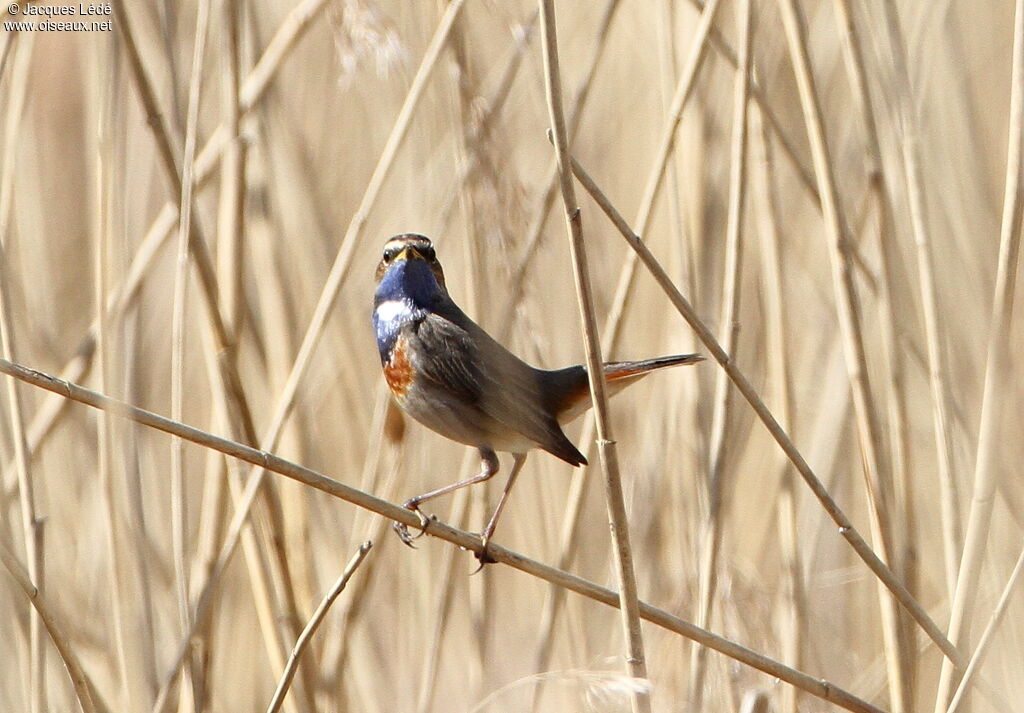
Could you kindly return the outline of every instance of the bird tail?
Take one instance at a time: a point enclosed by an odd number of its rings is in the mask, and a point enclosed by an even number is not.
[[[581,365],[543,373],[545,382],[543,386],[551,411],[556,414],[559,422],[567,423],[577,417],[590,407],[588,380],[586,371]],[[705,358],[698,354],[687,354],[659,357],[637,361],[617,362],[606,362],[603,367],[609,397],[617,393],[649,373],[659,369],[702,361]]]
[[[606,381],[613,382],[620,380],[632,380],[643,376],[650,372],[663,368],[695,363],[705,360],[701,354],[686,354],[658,357],[637,361],[615,362],[605,362],[603,368]]]

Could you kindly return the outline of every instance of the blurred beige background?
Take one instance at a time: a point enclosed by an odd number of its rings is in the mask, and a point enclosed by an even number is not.
[[[472,0],[461,9],[363,224],[357,213],[446,4],[363,0],[245,3],[212,1],[199,90],[193,224],[210,250],[219,308],[237,349],[237,371],[257,434],[265,434],[339,249],[351,256],[275,453],[395,502],[470,474],[467,450],[387,411],[369,317],[379,247],[394,232],[415,231],[433,238],[453,296],[481,325],[530,362],[550,369],[583,361],[583,342],[560,203],[544,204],[554,168],[534,4]],[[152,710],[163,690],[168,710],[264,711],[295,635],[363,539],[377,544],[329,615],[303,660],[285,708],[292,711],[629,710],[618,613],[564,592],[546,629],[549,585],[498,565],[470,578],[474,559],[431,537],[404,549],[380,518],[274,475],[257,511],[256,533],[231,560],[180,679],[167,685],[182,636],[181,593],[187,588],[191,612],[227,529],[245,468],[187,444],[177,488],[170,438],[73,404],[47,417],[48,394],[4,379],[0,424],[0,538],[24,562],[36,551],[39,583],[108,710]],[[1006,178],[1014,19],[1012,2],[898,2],[898,37],[880,0],[852,4],[852,25],[867,89],[859,92],[838,2],[798,2],[841,208],[878,433],[893,569],[945,632],[972,502]],[[154,0],[112,8],[113,31],[0,33],[0,231],[7,357],[147,408],[171,416],[174,379],[183,378],[183,422],[233,438],[242,436],[225,418],[203,289],[191,262],[183,302],[183,373],[176,372],[173,356],[178,198],[155,139],[154,123],[168,135],[178,182],[183,168],[198,5]],[[935,645],[906,617],[900,645],[886,638],[877,584],[736,391],[716,410],[718,366],[710,361],[652,376],[611,403],[642,599],[690,621],[701,622],[701,593],[713,581],[708,629],[892,711],[931,709],[943,662]],[[727,269],[738,0],[721,1],[642,237],[720,341],[735,328],[735,359],[865,539],[874,541],[857,414],[830,262],[830,234],[812,192],[818,185],[779,4],[752,2],[752,72],[760,90],[749,102],[737,279]],[[677,90],[697,45],[700,14],[695,1],[556,3],[566,109],[589,87],[571,149],[635,230]],[[615,587],[600,471],[578,472],[541,452],[530,458],[495,540],[540,561],[558,563],[573,478],[582,478],[581,513],[568,570]],[[1011,357],[1000,370],[991,474],[996,494],[962,652],[970,657],[1021,552],[1021,328],[1020,305],[1007,324],[996,328]],[[636,269],[615,327],[607,324],[630,250],[593,201],[578,188],[599,320],[608,360],[706,350],[642,266]],[[685,638],[644,625],[653,704],[657,711],[737,710],[747,692],[765,690],[771,710],[832,711],[831,705],[713,652],[702,658]],[[34,648],[30,608],[12,580],[0,576],[0,710],[73,710],[74,692],[49,640]],[[1021,687],[1024,622],[1019,594],[993,639],[981,674],[995,695],[973,696],[974,711],[996,710]],[[478,531],[500,489],[501,476],[461,500],[430,503],[439,518]],[[80,350],[101,301],[117,300],[143,244],[155,249],[133,292],[98,324],[99,347]],[[19,424],[28,430],[29,469],[20,474],[14,454]],[[722,509],[710,526],[709,480],[717,461]],[[25,535],[26,480],[41,542]],[[935,322],[929,321],[924,255],[933,267]],[[876,124],[880,161],[874,166],[864,101]],[[711,570],[700,569],[711,537],[721,545]],[[159,114],[148,117],[140,97],[150,86]],[[731,289],[737,302],[733,320],[721,310]],[[916,167],[918,203],[905,177]],[[232,81],[233,32],[240,80]],[[899,56],[910,70],[906,94]]]

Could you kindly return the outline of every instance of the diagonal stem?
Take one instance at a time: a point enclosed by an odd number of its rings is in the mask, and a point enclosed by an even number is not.
[[[94,408],[108,411],[117,416],[189,441],[286,477],[380,515],[386,519],[402,522],[411,527],[417,527],[421,524],[417,515],[397,504],[384,500],[275,455],[201,430],[10,361],[0,358],[0,372]],[[886,713],[877,707],[826,680],[798,671],[734,642],[714,634],[646,603],[638,602],[640,617],[660,627],[684,636],[740,662],[794,685],[815,696],[856,713]],[[497,561],[611,607],[618,607],[620,599],[618,593],[572,574],[533,560],[491,542],[486,553]],[[477,535],[459,530],[439,521],[430,521],[426,533],[480,554],[484,545]]]
[[[908,591],[888,566],[876,555],[820,481],[786,432],[778,422],[745,375],[736,365],[673,282],[668,274],[637,234],[633,231],[582,166],[573,157],[572,166],[574,174],[610,219],[639,257],[680,314],[694,330],[701,341],[726,372],[733,383],[754,410],[756,414],[785,453],[856,553],[886,586],[945,655],[958,667],[965,665],[966,659],[949,641],[921,605]]]

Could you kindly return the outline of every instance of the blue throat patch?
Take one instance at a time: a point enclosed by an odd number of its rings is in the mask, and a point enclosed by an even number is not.
[[[376,290],[374,302],[373,323],[382,363],[388,362],[401,328],[407,324],[422,320],[444,295],[442,290],[429,266],[420,259],[398,261],[387,269]]]

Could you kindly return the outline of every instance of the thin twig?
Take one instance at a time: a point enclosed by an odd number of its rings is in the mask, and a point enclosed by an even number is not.
[[[788,320],[783,295],[782,264],[775,189],[775,176],[769,134],[761,119],[761,111],[753,111],[751,117],[753,180],[751,192],[758,224],[766,318],[768,375],[772,388],[771,395],[780,424],[788,431],[792,430],[793,392],[790,365],[790,352],[787,348]],[[802,645],[807,617],[807,602],[802,567],[803,557],[798,543],[803,539],[798,532],[798,523],[795,481],[790,471],[791,466],[784,454],[779,453],[781,473],[777,509],[781,554],[784,564],[785,578],[783,603],[785,614],[781,637],[783,657],[787,664],[799,668],[803,665],[804,653]],[[785,713],[796,713],[799,703],[798,688],[788,687],[782,691],[781,710]]]
[[[742,223],[744,214],[747,153],[748,79],[750,70],[751,38],[750,0],[738,0],[736,11],[739,42],[734,84],[733,120],[722,298],[719,326],[724,334],[723,349],[734,358],[737,344],[742,260]],[[718,578],[718,564],[722,535],[721,519],[725,455],[727,451],[726,435],[731,413],[729,380],[725,371],[719,371],[716,380],[709,440],[709,454],[706,484],[707,508],[702,530],[699,570],[699,594],[697,624],[706,628],[710,626]],[[692,650],[689,692],[691,710],[703,709],[706,649],[697,646]]]
[[[113,236],[112,209],[115,159],[113,151],[111,128],[117,82],[102,84],[98,95],[96,165],[96,191],[97,203],[95,229],[94,291],[96,311],[96,387],[104,392],[110,392],[113,351],[107,342],[110,334],[105,307],[108,301],[109,261]],[[114,484],[113,464],[112,417],[102,412],[97,420],[96,441],[98,479],[102,496],[104,536],[110,560],[109,589],[115,658],[121,686],[121,706],[138,710],[140,702],[133,698],[132,673],[127,649],[125,603],[128,598],[125,591],[124,562],[118,544],[119,521]],[[101,55],[101,62],[93,76],[116,79],[118,74],[111,48],[105,48]]]
[[[983,663],[985,656],[988,652],[990,643],[1006,612],[1012,595],[1024,569],[1024,550],[1022,550],[986,627],[981,636],[968,665],[946,712],[947,713],[957,713],[966,699],[966,695],[974,675]]]
[[[325,327],[328,316],[348,271],[359,237],[406,134],[413,115],[446,41],[464,0],[454,0],[447,8],[428,47],[360,204],[349,225],[306,332],[261,444],[266,449],[274,449],[295,401],[299,386]],[[210,596],[238,542],[238,532],[245,522],[250,508],[265,476],[265,470],[258,467],[248,475],[245,491],[237,501],[235,514],[217,562],[206,581],[199,588],[194,620],[201,619],[200,611],[207,613]],[[182,659],[178,655],[170,676],[163,686],[161,698],[176,676]],[[189,640],[190,635],[183,637],[183,644]],[[180,645],[177,653],[184,655]]]
[[[273,697],[267,709],[267,713],[277,713],[288,691],[302,654],[333,603],[345,588],[348,582],[374,545],[368,540],[362,544],[315,611],[293,647],[286,666]]]
[[[1017,0],[1015,10],[1005,186],[995,290],[990,324],[972,498],[959,573],[950,615],[949,638],[959,646],[964,644],[978,589],[978,581],[985,552],[999,472],[1001,411],[1011,371],[1009,365],[1010,340],[1016,276],[1020,247],[1021,219],[1024,214],[1024,71],[1024,0]],[[936,713],[945,712],[957,673],[944,662],[941,672],[935,707]]]
[[[825,133],[821,107],[811,71],[803,18],[794,0],[778,0],[807,131],[818,185],[825,230],[827,234],[835,300],[848,375],[852,389],[868,499],[871,533],[880,557],[887,564],[892,562],[893,534],[890,515],[892,504],[890,470],[882,438],[882,432],[869,377],[860,306],[846,244],[847,225],[835,178],[835,170]],[[880,581],[878,587],[884,644],[888,667],[891,702],[895,713],[904,713],[908,708],[907,687],[901,663],[905,658],[906,643],[903,639],[898,608]]]
[[[887,413],[895,511],[901,514],[892,521],[898,549],[894,554],[894,570],[901,575],[910,593],[917,594],[916,567],[914,552],[915,531],[914,484],[909,473],[910,450],[907,421],[907,400],[905,392],[904,358],[899,346],[894,302],[899,284],[894,273],[899,263],[892,203],[886,166],[883,160],[878,129],[872,109],[872,94],[859,33],[855,31],[852,9],[847,0],[835,0],[837,23],[841,34],[852,95],[859,111],[864,128],[865,148],[865,169],[868,181],[868,194],[874,202],[878,215],[877,238],[880,245],[878,269],[880,278],[876,284],[886,376],[884,394]],[[908,645],[900,663],[904,670],[903,681],[909,685],[915,668],[916,648]]]
[[[27,33],[18,43],[8,90],[8,99],[3,138],[3,153],[0,162],[0,356],[15,361],[17,353],[12,316],[13,305],[11,300],[12,264],[7,255],[10,245],[11,210],[15,200],[14,185],[16,150],[29,82],[34,35]],[[26,435],[25,416],[19,386],[13,379],[4,381],[14,455],[13,463],[16,470],[21,522],[29,577],[35,586],[42,586],[40,563],[43,555],[38,537],[35,486],[30,451]],[[45,703],[45,651],[42,645],[43,624],[38,613],[29,612],[29,664],[30,710],[34,713],[42,713]]]
[[[83,668],[71,645],[64,626],[59,622],[53,609],[41,591],[33,585],[30,576],[13,553],[8,548],[6,543],[0,542],[0,560],[42,621],[48,634],[67,670],[78,701],[83,713],[107,713],[101,699],[95,693],[95,687]],[[0,360],[0,364],[7,364],[6,360]]]
[[[190,236],[193,214],[193,172],[198,130],[200,96],[207,34],[209,26],[210,0],[200,0],[197,7],[195,40],[193,50],[181,175],[177,255],[174,281],[171,338],[171,419],[181,421],[184,406],[185,378],[185,319]],[[190,630],[190,622],[187,541],[187,512],[185,503],[184,444],[180,439],[172,439],[170,458],[171,482],[171,520],[172,542],[179,620],[182,631]]]
[[[932,393],[932,410],[942,514],[941,525],[947,592],[952,600],[962,544],[961,509],[954,464],[952,426],[948,415],[950,396],[947,381],[947,371],[935,273],[932,240],[928,227],[919,144],[919,130],[907,60],[907,51],[895,3],[884,3],[886,28],[894,62],[897,126],[901,130],[898,143],[901,147],[911,227],[916,247],[919,286],[925,327],[929,382]]]
[[[189,441],[286,477],[410,527],[420,527],[421,523],[416,514],[405,508],[364,492],[268,452],[256,449],[178,422],[4,359],[0,359],[0,372],[94,408],[107,410],[120,417]],[[815,696],[857,713],[884,713],[884,711],[825,680],[807,675],[641,601],[639,611],[641,618],[722,653],[738,661],[797,686]],[[572,574],[541,563],[493,543],[488,543],[487,554],[499,562],[612,607],[618,607],[620,598],[618,593]],[[431,521],[426,528],[426,533],[476,553],[483,553],[483,544],[478,535],[459,530],[439,521]]]

